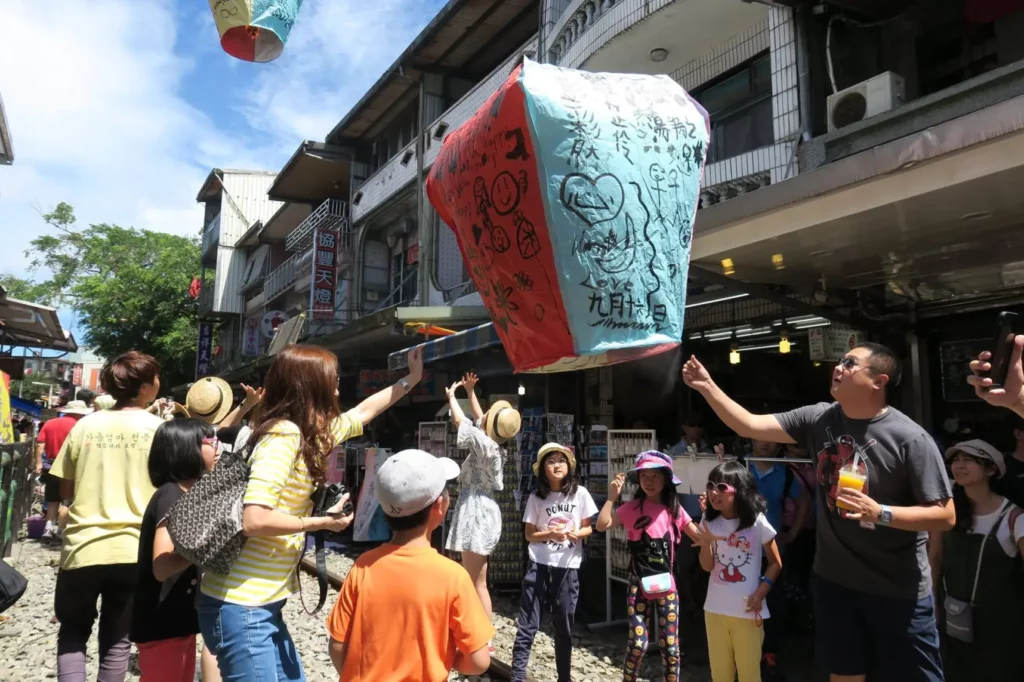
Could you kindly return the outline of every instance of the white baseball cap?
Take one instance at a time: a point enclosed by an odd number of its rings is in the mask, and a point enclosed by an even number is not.
[[[423,510],[440,497],[448,482],[458,477],[460,473],[460,467],[456,462],[448,458],[437,457],[421,450],[410,449],[399,452],[389,457],[381,466],[377,473],[376,496],[385,514],[394,518],[406,517]]]

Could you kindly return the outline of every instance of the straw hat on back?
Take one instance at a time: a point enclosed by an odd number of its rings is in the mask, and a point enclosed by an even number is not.
[[[521,425],[521,415],[509,402],[502,400],[497,400],[484,415],[484,430],[488,437],[500,444],[515,437],[519,432]]]
[[[205,377],[196,382],[189,388],[184,406],[188,416],[199,419],[211,424],[219,424],[227,415],[231,411],[233,399],[233,393],[228,383],[219,377]]]

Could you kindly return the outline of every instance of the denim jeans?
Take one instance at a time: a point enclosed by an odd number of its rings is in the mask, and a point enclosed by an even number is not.
[[[204,642],[215,656],[224,682],[306,682],[303,667],[282,615],[286,599],[262,606],[243,606],[214,599],[201,593],[197,605],[200,627]]]

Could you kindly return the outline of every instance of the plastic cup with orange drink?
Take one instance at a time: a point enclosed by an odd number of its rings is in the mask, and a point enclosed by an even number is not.
[[[847,488],[862,492],[867,481],[867,474],[864,466],[858,466],[856,459],[839,470],[838,490],[838,496],[841,497],[843,488]],[[853,508],[846,504],[841,499],[837,499],[836,504],[838,508],[846,510],[853,510]]]

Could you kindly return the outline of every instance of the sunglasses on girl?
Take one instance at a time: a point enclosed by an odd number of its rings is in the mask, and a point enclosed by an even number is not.
[[[721,494],[735,493],[736,489],[730,485],[722,482],[716,483],[709,481],[706,486],[706,491],[709,493],[715,491]]]

